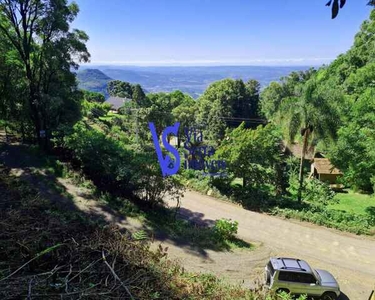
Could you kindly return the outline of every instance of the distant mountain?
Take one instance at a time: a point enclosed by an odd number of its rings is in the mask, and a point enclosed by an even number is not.
[[[80,89],[83,89],[104,94],[107,99],[108,96],[107,89],[107,85],[109,81],[113,80],[113,79],[105,74],[101,71],[97,69],[85,69],[83,70],[82,70],[77,73],[78,85]]]
[[[98,66],[96,71],[100,70],[103,73],[108,77],[118,80],[141,84],[143,88],[149,92],[170,92],[176,90],[180,90],[191,95],[195,98],[199,97],[210,84],[216,81],[227,78],[240,79],[247,81],[250,79],[255,79],[259,81],[263,87],[267,86],[271,81],[278,81],[282,77],[287,75],[293,71],[307,70],[309,67],[299,66],[290,67],[249,66],[212,66],[206,67],[202,66],[196,67],[148,67],[126,66]]]

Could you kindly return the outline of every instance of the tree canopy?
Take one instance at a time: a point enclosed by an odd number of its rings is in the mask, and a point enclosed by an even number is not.
[[[27,90],[20,94],[25,100],[20,102],[23,112],[22,116],[27,119],[21,122],[32,124],[34,133],[40,144],[42,130],[47,135],[61,123],[75,121],[79,115],[79,94],[76,89],[76,79],[71,70],[78,67],[78,62],[87,62],[90,56],[85,44],[89,37],[84,32],[76,29],[71,30],[70,25],[78,14],[78,6],[74,3],[68,4],[67,0],[0,0],[0,42],[6,51],[7,62],[0,67],[7,69],[7,63],[17,67],[17,74],[20,84],[24,84]],[[9,84],[5,93],[9,94],[11,88]]]

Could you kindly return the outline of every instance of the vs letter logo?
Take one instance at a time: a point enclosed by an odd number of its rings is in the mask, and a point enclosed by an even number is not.
[[[180,156],[177,150],[172,146],[168,142],[168,135],[171,134],[177,136],[180,124],[179,121],[172,126],[166,127],[162,133],[162,142],[165,148],[168,152],[172,153],[176,160],[174,160],[168,155],[164,158],[160,145],[159,140],[154,123],[149,122],[149,127],[151,132],[157,155],[162,172],[163,177],[173,175],[177,173],[180,167]]]

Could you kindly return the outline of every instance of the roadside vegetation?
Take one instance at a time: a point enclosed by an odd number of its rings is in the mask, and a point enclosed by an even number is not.
[[[246,208],[310,222],[359,234],[375,234],[374,198],[375,162],[374,150],[375,140],[374,72],[373,65],[375,38],[375,11],[372,11],[370,19],[365,21],[355,39],[352,48],[346,53],[341,55],[332,63],[317,70],[313,69],[303,72],[294,72],[277,82],[273,82],[260,93],[255,93],[256,110],[258,117],[267,119],[270,124],[257,126],[254,120],[247,119],[238,127],[232,123],[241,119],[235,112],[240,99],[246,99],[246,94],[240,94],[244,89],[234,89],[229,81],[222,81],[211,86],[198,100],[199,116],[205,115],[201,120],[211,120],[209,116],[220,108],[225,118],[217,118],[220,122],[207,122],[211,136],[216,137],[210,141],[218,148],[214,157],[226,160],[228,167],[224,178],[208,178],[197,171],[189,170],[181,172],[181,179],[184,184],[191,188],[210,195],[239,203]],[[312,150],[316,154],[330,159],[333,165],[342,171],[343,175],[337,182],[346,188],[336,193],[325,183],[313,178],[308,178],[310,167],[309,160],[305,159],[307,152]],[[302,146],[299,161],[284,150],[284,146],[294,142]],[[233,99],[227,94],[229,90],[233,91]]]
[[[259,82],[227,79],[212,83],[197,101],[180,91],[169,93],[145,93],[140,85],[116,80],[108,82],[107,95],[130,99],[115,113],[102,94],[78,90],[75,72],[79,63],[88,61],[90,57],[86,44],[88,37],[84,31],[69,29],[79,10],[78,5],[63,0],[52,3],[47,1],[8,1],[0,4],[0,123],[8,140],[33,145],[29,148],[45,157],[43,163],[58,177],[72,176],[88,187],[97,198],[123,214],[141,218],[156,231],[161,231],[173,238],[187,240],[194,246],[222,251],[237,248],[251,249],[251,245],[235,238],[238,226],[235,220],[217,220],[212,224],[193,223],[178,214],[185,186],[241,204],[244,208],[310,222],[360,234],[375,234],[375,213],[373,198],[375,183],[375,10],[355,38],[353,47],[328,66],[303,72],[294,72],[279,82],[273,82],[262,91]],[[113,227],[94,223],[81,213],[59,208],[38,196],[38,192],[11,177],[6,169],[1,169],[0,186],[5,196],[1,216],[2,232],[0,290],[4,299],[46,296],[55,297],[79,295],[89,298],[99,294],[106,298],[121,297],[144,299],[262,299],[275,297],[227,285],[214,276],[187,273],[183,268],[165,259],[166,251],[150,252],[143,233],[132,236]],[[153,121],[159,138],[165,128],[179,121],[180,127],[176,140],[183,162],[197,159],[203,163],[201,170],[181,169],[176,176],[162,177],[148,123]],[[307,179],[309,162],[304,159],[310,147],[328,159],[343,172],[341,183],[351,191],[347,194],[335,194],[327,184],[316,179]],[[184,148],[185,136],[184,128],[199,128],[204,138],[194,146],[201,147],[207,145],[217,150],[208,158],[199,153],[187,153]],[[204,165],[215,159],[225,161],[227,167],[219,177],[209,176],[210,169]],[[284,146],[293,142],[302,145],[301,159],[297,160],[285,152]],[[175,207],[166,207],[166,197],[175,201]],[[58,192],[63,193],[58,186],[52,187]]]
[[[84,297],[88,299],[111,299],[116,296],[125,299],[256,299],[262,295],[259,291],[252,291],[229,285],[209,273],[201,275],[187,272],[175,263],[168,260],[166,249],[162,248],[155,252],[149,251],[149,242],[133,236],[125,230],[100,222],[93,221],[92,216],[86,215],[80,211],[67,209],[62,204],[56,205],[45,199],[30,185],[8,174],[9,170],[0,166],[0,191],[2,195],[1,226],[2,238],[0,252],[2,268],[0,276],[0,297],[4,299],[27,298],[26,297],[55,299]]]

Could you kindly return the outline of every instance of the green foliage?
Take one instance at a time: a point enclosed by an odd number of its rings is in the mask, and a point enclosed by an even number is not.
[[[136,106],[141,107],[146,105],[146,96],[141,86],[138,84],[133,85],[131,83],[118,80],[111,80],[113,81],[109,81],[107,87],[107,91],[110,96],[132,99],[136,105]]]
[[[84,69],[86,70],[81,70],[77,73],[78,87],[81,89],[93,92],[99,93],[105,96],[106,97],[108,97],[107,86],[108,82],[112,80],[112,79],[105,74],[99,70],[95,69]]]
[[[144,101],[145,103],[146,96],[142,88],[139,84],[137,84],[133,86],[132,96],[132,100],[140,107],[144,106],[145,105]]]
[[[88,90],[83,90],[83,99],[89,102],[93,102],[102,103],[105,101],[105,98],[103,94],[95,92],[87,91]]]
[[[222,143],[216,152],[215,156],[226,161],[228,165],[228,170],[236,177],[244,178],[244,188],[248,185],[255,187],[259,187],[267,183],[276,184],[276,167],[280,162],[281,157],[280,144],[281,141],[280,136],[273,126],[269,125],[265,126],[260,126],[255,130],[244,129],[244,123],[229,133],[227,137]]]
[[[162,203],[165,196],[168,195],[177,202],[182,195],[183,187],[175,177],[162,178],[160,167],[156,158],[154,150],[150,148],[145,149],[134,144],[120,131],[116,132],[119,128],[115,126],[108,128],[108,134],[90,127],[87,123],[81,122],[74,126],[73,132],[66,136],[63,141],[63,147],[70,151],[74,164],[79,165],[83,173],[101,190],[109,192],[115,195],[125,196],[134,195],[151,204]]]
[[[51,136],[51,131],[55,130],[60,124],[72,124],[80,118],[80,93],[76,91],[75,75],[70,70],[78,67],[78,62],[87,62],[90,56],[85,44],[89,38],[84,32],[76,29],[70,31],[70,25],[78,14],[78,6],[74,4],[68,4],[66,0],[54,1],[49,0],[39,1],[21,1],[15,0],[2,3],[0,13],[0,40],[5,43],[7,62],[20,71],[7,85],[7,93],[23,84],[25,89],[20,94],[19,109],[21,113],[13,117],[19,122],[22,135],[34,135],[42,146],[41,130],[46,131],[47,139],[43,145],[48,146],[48,140]],[[31,128],[31,132],[26,132]],[[8,76],[7,80],[12,79]]]
[[[149,239],[148,234],[143,230],[139,230],[141,231],[138,231],[132,234],[132,236],[135,240],[140,241],[148,240]]]
[[[341,55],[328,66],[321,67],[317,72],[312,70],[306,73],[293,73],[278,83],[272,83],[261,94],[261,111],[267,118],[281,127],[286,136],[293,141],[300,131],[303,136],[305,150],[310,145],[323,152],[329,157],[332,163],[344,173],[344,182],[352,188],[369,192],[374,192],[375,157],[374,150],[374,101],[375,71],[374,67],[375,47],[375,9],[370,14],[370,19],[363,22],[361,29],[355,37],[353,46],[345,54]],[[304,178],[301,173],[300,179]]]
[[[219,219],[221,220],[216,220],[213,229],[217,239],[220,241],[233,240],[236,234],[237,234],[238,228],[238,223],[237,221],[233,221],[229,219]]]
[[[319,206],[324,205],[324,206],[335,203],[338,200],[334,200],[335,192],[330,188],[328,184],[320,181],[317,179],[314,178],[306,180],[306,181],[302,191],[302,197],[303,201],[308,203],[314,206]],[[297,172],[292,174],[290,174],[289,181],[289,186],[288,190],[293,200],[297,200],[297,196],[299,185]]]
[[[244,118],[248,118],[252,116],[257,116],[259,96],[259,83],[254,80],[250,80],[246,85],[242,80],[224,79],[225,80],[218,81],[210,85],[198,100],[198,104],[199,112],[197,118],[197,123],[201,125],[205,130],[204,135],[210,140],[216,143],[222,140],[225,134],[225,130],[227,126],[232,127],[237,127]]]
[[[375,158],[375,88],[368,88],[360,95],[358,99],[353,105],[348,122],[338,131],[338,140],[330,149],[329,156],[332,162],[344,172],[344,180],[351,186],[357,189],[374,192]]]
[[[373,234],[375,225],[373,216],[359,215],[355,214],[331,209],[325,209],[323,206],[318,209],[312,210],[308,208],[301,210],[292,209],[288,208],[282,208],[276,207],[271,210],[272,214],[283,216],[286,218],[292,218],[317,224],[323,226],[334,228],[344,231],[351,232],[357,234]]]
[[[101,117],[105,116],[109,112],[111,107],[109,104],[105,103],[100,103],[102,102],[84,100],[82,103],[82,114],[90,119],[100,118]]]

